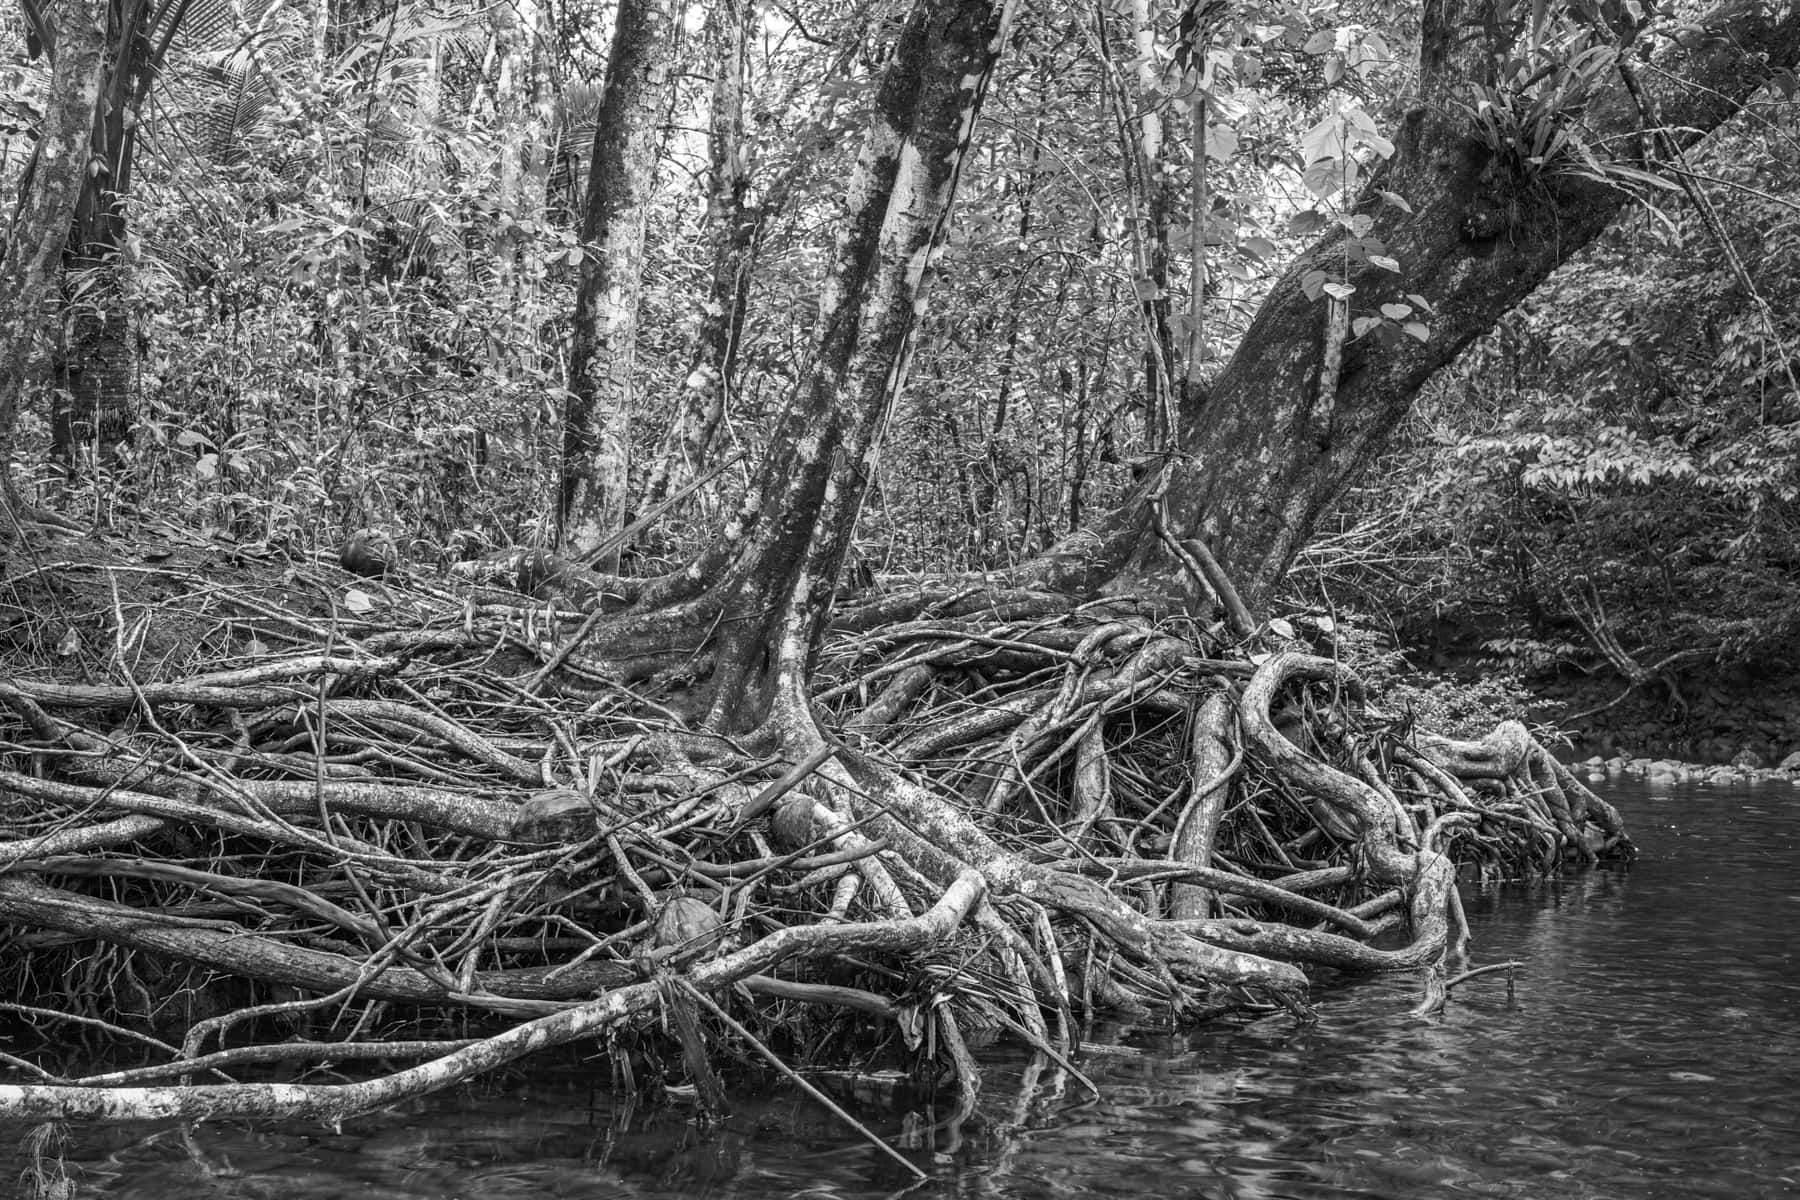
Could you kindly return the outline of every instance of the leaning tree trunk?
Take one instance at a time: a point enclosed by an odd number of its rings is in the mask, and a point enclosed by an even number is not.
[[[88,149],[98,106],[104,62],[105,37],[99,6],[86,0],[46,0],[40,10],[53,72],[34,165],[9,238],[0,244],[0,481],[8,505],[16,511],[19,504],[10,471],[17,415],[37,341],[42,333],[51,284],[51,266],[67,244],[71,218],[88,175]],[[0,536],[11,537],[10,522]]]
[[[747,314],[751,282],[770,223],[786,210],[791,196],[816,158],[827,149],[834,130],[833,115],[843,102],[844,90],[829,85],[813,100],[796,142],[781,156],[788,163],[762,184],[754,204],[749,198],[754,183],[742,138],[750,12],[739,0],[723,0],[710,12],[708,35],[720,64],[712,92],[709,138],[710,172],[706,220],[712,269],[709,290],[693,340],[678,411],[665,434],[645,487],[641,505],[646,512],[660,505],[704,471],[729,410]],[[836,79],[850,54],[841,52],[827,79]]]
[[[596,126],[580,238],[586,254],[581,263],[565,401],[562,476],[558,510],[561,545],[586,550],[602,544],[622,530],[626,520],[632,387],[645,235],[660,117],[671,82],[675,8],[669,0],[622,0],[615,22],[604,93]]]
[[[137,127],[150,86],[187,11],[187,0],[111,0],[107,7],[108,69],[92,126],[90,169],[84,183],[63,257],[65,334],[51,416],[52,456],[72,476],[78,474],[86,450],[96,465],[108,462],[131,435],[135,353],[123,258],[128,232],[126,205],[132,182]]]
[[[1405,115],[1392,160],[1367,186],[1353,211],[1373,221],[1370,234],[1400,266],[1394,273],[1364,258],[1345,267],[1348,232],[1337,228],[1298,260],[1276,285],[1215,385],[1195,427],[1183,430],[1183,457],[1173,468],[1166,496],[1175,530],[1210,547],[1252,610],[1264,610],[1294,559],[1324,516],[1386,445],[1424,383],[1611,223],[1631,199],[1622,175],[1608,182],[1604,167],[1572,154],[1533,165],[1481,140],[1466,110],[1455,103],[1472,82],[1496,105],[1522,111],[1532,102],[1497,74],[1495,62],[1513,51],[1512,28],[1481,21],[1487,7],[1469,0],[1440,0],[1425,7],[1419,103]],[[1800,8],[1749,1],[1727,4],[1661,42],[1638,85],[1677,144],[1690,145],[1737,112],[1773,75],[1800,62]],[[1109,518],[1099,554],[1065,555],[1050,567],[1051,574],[1098,584],[1123,563],[1123,587],[1168,574],[1164,545],[1151,532],[1140,493]],[[1633,71],[1622,53],[1610,74],[1596,80],[1585,108],[1546,117],[1602,154],[1639,144],[1646,117],[1621,71]],[[1335,388],[1321,388],[1328,325],[1324,300],[1310,298],[1304,281],[1321,273],[1355,287],[1353,316],[1382,320],[1381,305],[1409,305],[1429,327],[1429,341],[1404,335],[1392,320],[1344,343]],[[1653,170],[1657,163],[1634,160],[1625,166]]]

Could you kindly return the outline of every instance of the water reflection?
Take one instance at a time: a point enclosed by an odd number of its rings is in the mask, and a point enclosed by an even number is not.
[[[1285,1017],[1179,1034],[1136,1031],[1082,1063],[1104,1092],[1092,1100],[1058,1072],[989,1053],[988,1092],[972,1115],[910,1095],[842,1094],[863,1119],[933,1174],[912,1196],[999,1197],[1121,1196],[1302,1200],[1465,1196],[1574,1200],[1800,1196],[1800,979],[1790,930],[1800,913],[1800,788],[1729,791],[1634,787],[1615,791],[1644,851],[1635,868],[1531,885],[1496,886],[1465,895],[1477,962],[1524,959],[1524,973],[1470,980],[1441,1017],[1420,1023],[1403,1015],[1417,998],[1413,979],[1371,981],[1322,995],[1318,1023],[1301,1027]],[[676,1109],[626,1119],[593,1090],[609,1079],[604,1064],[573,1062],[481,1094],[442,1098],[360,1122],[340,1134],[314,1127],[220,1124],[193,1130],[74,1130],[68,1152],[85,1196],[262,1198],[865,1197],[898,1194],[909,1181],[807,1100],[775,1088],[765,1101],[741,1100],[726,1128],[703,1132]],[[19,1176],[16,1133],[0,1129],[0,1194]]]

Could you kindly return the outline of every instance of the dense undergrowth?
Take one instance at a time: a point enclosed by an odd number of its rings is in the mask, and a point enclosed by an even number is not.
[[[1339,530],[1314,544],[1311,564],[1344,603],[1383,613],[1406,645],[1487,671],[1511,672],[1561,700],[1555,715],[1578,723],[1591,743],[1725,761],[1744,749],[1777,758],[1800,743],[1781,692],[1800,655],[1800,459],[1793,453],[1799,433],[1800,238],[1791,219],[1800,158],[1762,143],[1760,133],[1777,129],[1790,148],[1796,109],[1791,99],[1756,108],[1694,155],[1694,167],[1729,196],[1712,211],[1691,204],[1648,204],[1610,229],[1429,387],[1385,465],[1346,504]]]

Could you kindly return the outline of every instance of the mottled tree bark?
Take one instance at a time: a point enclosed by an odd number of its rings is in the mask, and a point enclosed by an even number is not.
[[[846,192],[846,215],[821,298],[818,349],[808,373],[778,424],[758,484],[737,520],[694,571],[724,568],[722,585],[715,590],[727,619],[720,632],[713,679],[712,725],[740,729],[761,723],[778,692],[797,698],[821,637],[839,574],[875,463],[880,436],[905,377],[916,320],[925,303],[932,266],[947,223],[961,168],[1009,21],[1011,5],[994,0],[925,0],[908,19],[877,95],[868,135]]]
[[[0,256],[0,479],[9,508],[19,508],[10,470],[17,413],[27,379],[27,370],[43,328],[51,286],[51,269],[68,242],[71,218],[86,180],[90,145],[103,77],[105,40],[101,6],[84,0],[45,0],[40,9],[52,64],[50,88],[35,163],[12,230]],[[0,537],[11,537],[10,521],[0,531]]]
[[[672,0],[621,0],[610,50],[605,90],[597,122],[580,236],[587,253],[581,264],[565,399],[562,474],[558,511],[561,545],[578,549],[592,548],[621,531],[626,521],[632,387],[645,232],[660,117],[670,84],[674,33]],[[616,551],[599,566],[616,567]]]

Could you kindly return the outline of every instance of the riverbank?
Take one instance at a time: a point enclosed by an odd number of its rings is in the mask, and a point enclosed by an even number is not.
[[[1548,678],[1529,678],[1525,683],[1539,698],[1538,718],[1566,733],[1583,759],[1594,754],[1608,760],[1621,756],[1650,761],[1671,760],[1692,764],[1748,766],[1757,769],[1777,768],[1800,752],[1800,684],[1784,664],[1771,664],[1771,670],[1753,672],[1740,666],[1719,668],[1680,679],[1677,694],[1659,684],[1638,689],[1620,698],[1621,680],[1570,673]]]
[[[1639,757],[1621,754],[1608,758],[1596,755],[1573,765],[1585,773],[1589,781],[1597,781],[1619,777],[1635,777],[1654,781],[1687,782],[1717,786],[1733,786],[1745,783],[1767,782],[1800,785],[1800,751],[1787,755],[1778,766],[1770,767],[1748,761],[1722,765],[1691,762],[1676,759]]]

